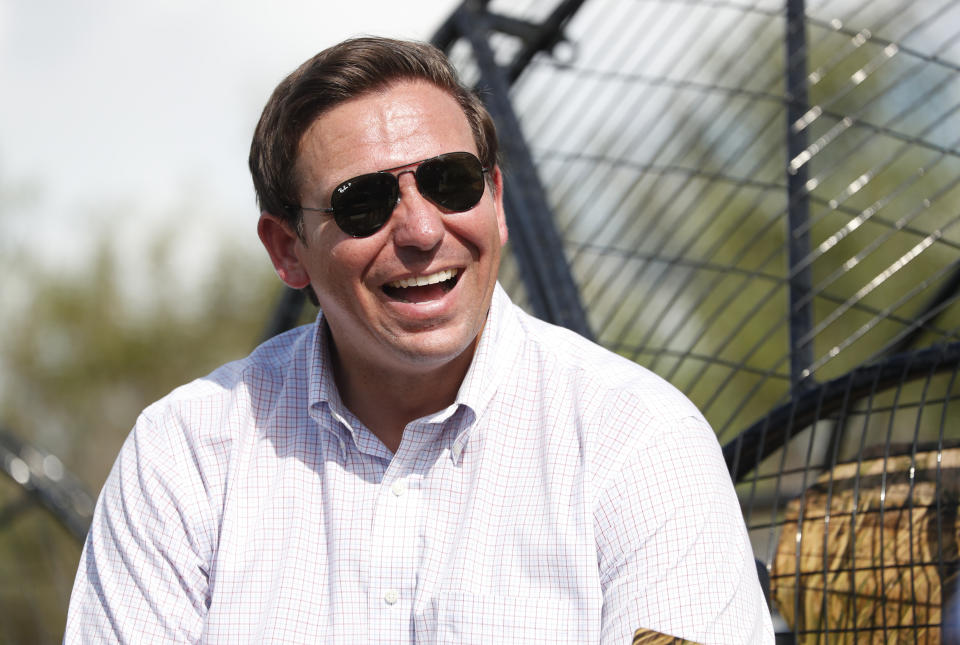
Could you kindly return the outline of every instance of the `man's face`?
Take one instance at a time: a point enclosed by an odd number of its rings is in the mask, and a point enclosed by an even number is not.
[[[497,276],[501,248],[507,239],[499,168],[491,169],[494,189],[487,185],[479,204],[464,213],[444,212],[418,192],[413,174],[399,175],[400,200],[386,226],[367,238],[353,238],[342,232],[329,214],[304,211],[304,243],[294,237],[287,241],[290,259],[285,263],[261,220],[261,234],[281,277],[295,289],[311,284],[330,327],[341,365],[357,365],[371,373],[413,374],[442,367],[470,355],[485,320]],[[399,82],[382,91],[348,101],[321,115],[304,134],[297,165],[302,207],[328,208],[332,191],[342,182],[353,177],[457,151],[478,152],[464,112],[449,94],[426,82]],[[433,285],[408,287],[402,286],[412,278],[426,278]]]

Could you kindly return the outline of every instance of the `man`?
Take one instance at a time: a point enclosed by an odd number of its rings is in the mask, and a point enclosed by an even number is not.
[[[628,643],[635,629],[644,628],[702,642],[772,643],[772,631],[738,504],[713,432],[695,408],[678,392],[641,367],[516,309],[496,281],[501,249],[507,238],[495,128],[479,100],[459,85],[445,56],[428,45],[367,38],[343,42],[309,60],[276,88],[256,129],[249,160],[261,209],[258,232],[280,278],[291,287],[308,290],[322,308],[317,322],[268,341],[248,357],[175,391],[143,412],[104,487],[82,557],[67,624],[67,641],[301,642]]]

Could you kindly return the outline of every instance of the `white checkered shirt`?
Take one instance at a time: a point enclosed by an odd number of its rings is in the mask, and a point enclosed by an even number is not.
[[[265,343],[250,356],[178,389],[143,411],[103,488],[81,559],[69,610],[65,642],[364,643],[629,643],[635,629],[644,627],[704,643],[773,643],[773,634],[738,503],[713,431],[690,402],[654,374],[571,333],[529,317],[513,305],[498,285],[488,320],[472,364],[453,406],[408,424],[395,456],[343,406],[332,378],[323,323],[299,328]]]

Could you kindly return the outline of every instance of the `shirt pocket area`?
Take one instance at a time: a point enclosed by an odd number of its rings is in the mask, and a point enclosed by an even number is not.
[[[573,604],[564,600],[541,597],[514,597],[453,592],[443,593],[430,602],[430,614],[436,609],[436,640],[428,638],[421,642],[434,642],[440,644],[473,644],[548,643],[552,645],[566,643],[583,643],[586,636],[582,631],[582,623]]]

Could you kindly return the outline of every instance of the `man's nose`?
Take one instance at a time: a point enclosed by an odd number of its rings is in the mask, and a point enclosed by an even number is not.
[[[430,250],[439,244],[443,237],[445,231],[442,211],[420,193],[412,173],[399,174],[400,198],[392,216],[394,241],[400,246],[417,248],[423,250]]]

